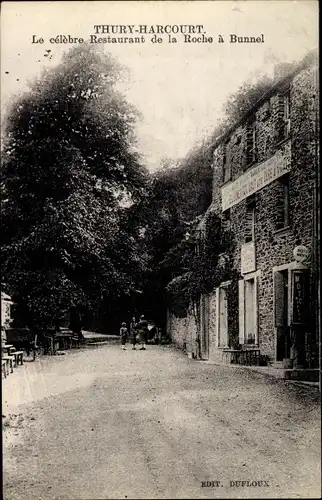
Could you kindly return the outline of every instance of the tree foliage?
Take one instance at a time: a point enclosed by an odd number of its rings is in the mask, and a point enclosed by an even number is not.
[[[184,239],[185,233],[189,230],[192,220],[207,209],[211,201],[212,172],[211,167],[211,153],[208,148],[196,147],[180,162],[176,164],[166,161],[161,164],[166,167],[154,173],[151,178],[149,189],[144,200],[139,209],[139,214],[145,250],[148,258],[148,269],[144,276],[143,300],[140,301],[140,308],[161,324],[165,322],[167,304],[165,294],[165,288],[171,279],[177,275],[179,267],[176,258],[177,247]]]
[[[116,85],[124,69],[112,57],[89,46],[83,46],[72,49],[65,54],[59,66],[43,73],[39,79],[31,84],[30,90],[14,100],[7,113],[2,168],[2,220],[3,224],[2,241],[3,274],[10,291],[25,310],[28,323],[49,326],[69,308],[71,301],[93,308],[130,292],[135,287],[144,263],[137,244],[137,228],[129,222],[129,208],[139,202],[146,185],[146,173],[134,148],[135,144],[134,129],[137,113],[117,90]]]
[[[233,253],[234,243],[232,236],[229,230],[223,223],[222,219],[214,211],[209,211],[201,223],[197,220],[192,228],[192,237],[187,238],[186,242],[177,247],[176,253],[180,255],[180,259],[176,258],[179,265],[177,268],[178,273],[176,277],[169,282],[166,288],[168,296],[168,303],[171,310],[178,315],[186,315],[191,305],[192,304],[199,301],[201,295],[210,293],[222,282],[232,278],[232,268],[231,261]],[[171,253],[167,256],[171,261]]]

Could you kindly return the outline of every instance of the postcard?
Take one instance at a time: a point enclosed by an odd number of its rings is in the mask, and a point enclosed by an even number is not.
[[[313,498],[321,497],[321,436],[320,231],[318,2],[314,0],[252,0],[134,1],[3,1],[1,12],[1,216],[2,223],[1,340],[3,467],[3,495],[6,500],[166,499]]]

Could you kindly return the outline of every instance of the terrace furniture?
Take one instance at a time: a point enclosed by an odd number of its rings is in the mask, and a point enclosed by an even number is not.
[[[80,348],[80,338],[77,334],[73,333],[70,329],[65,327],[61,327],[59,333],[56,334],[56,338],[61,336],[62,340],[65,336],[65,340],[64,341],[66,345],[67,343],[68,348],[75,347]]]
[[[260,348],[252,348],[250,349],[223,349],[222,355],[223,357],[223,362],[226,364],[235,364],[249,366],[255,365],[259,365],[260,357]]]
[[[7,361],[3,359],[1,359],[1,369],[2,373],[4,376],[5,379],[7,376]]]
[[[55,338],[58,342],[60,350],[61,349],[70,349],[72,346],[72,341],[73,335],[68,333],[56,333]]]
[[[72,347],[75,347],[80,348],[80,340],[78,336],[72,336],[71,341],[72,343]]]
[[[9,355],[12,349],[14,349],[14,346],[11,344],[2,344],[1,347],[1,351],[5,352]]]
[[[18,350],[22,350],[30,344],[32,343],[33,334],[31,332],[28,328],[7,328],[6,331],[7,341],[10,345],[10,347],[14,347]]]
[[[4,360],[6,362],[7,368],[7,374],[9,374],[9,369],[10,367],[10,372],[13,373],[13,366],[14,356],[10,356],[6,355],[4,356],[2,356],[2,361]]]
[[[22,365],[23,365],[23,351],[14,351],[12,355],[14,356],[15,360],[15,366]]]

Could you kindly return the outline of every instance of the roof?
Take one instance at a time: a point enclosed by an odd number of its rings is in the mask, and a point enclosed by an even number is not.
[[[263,104],[265,100],[266,100],[275,93],[277,89],[278,89],[284,85],[294,77],[301,71],[310,67],[317,63],[318,59],[318,53],[316,48],[307,54],[296,66],[294,69],[289,72],[286,76],[282,77],[267,90],[244,114],[241,118],[232,125],[213,142],[210,147],[215,149],[223,142],[243,123]]]

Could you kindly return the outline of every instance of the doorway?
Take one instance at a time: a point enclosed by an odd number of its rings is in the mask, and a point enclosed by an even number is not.
[[[228,347],[228,311],[227,294],[227,290],[225,286],[220,286],[217,291],[218,295],[218,328],[217,333],[218,343],[218,347]]]
[[[255,286],[255,279],[254,278],[245,280],[245,344],[255,344],[256,337],[255,333],[256,329],[255,320],[256,307]]]
[[[281,361],[285,358],[290,358],[290,338],[289,315],[289,274],[288,269],[279,271],[275,272],[274,279],[275,303],[275,316],[276,338],[276,360]]]
[[[202,295],[200,302],[201,302],[200,319],[201,319],[200,323],[201,328],[200,329],[200,351],[201,359],[205,360],[209,360],[209,295]]]

